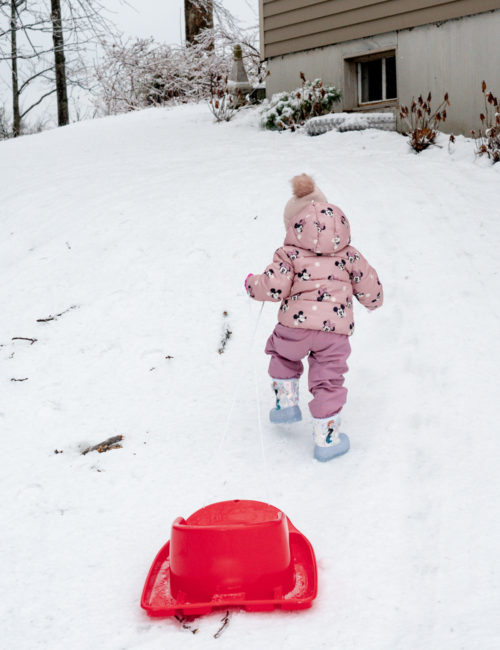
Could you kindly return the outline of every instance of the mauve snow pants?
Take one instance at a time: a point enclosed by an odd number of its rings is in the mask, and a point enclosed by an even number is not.
[[[266,345],[265,352],[272,357],[269,366],[269,373],[272,378],[279,379],[300,378],[304,369],[301,359],[308,355],[309,369],[308,382],[313,398],[308,404],[313,418],[326,418],[338,413],[346,402],[347,390],[344,386],[344,373],[349,369],[346,362],[351,350],[348,335],[298,328],[296,329],[277,324]]]

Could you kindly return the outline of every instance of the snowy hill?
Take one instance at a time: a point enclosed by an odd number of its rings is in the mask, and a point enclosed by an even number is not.
[[[201,647],[372,650],[496,650],[500,645],[499,472],[498,412],[500,224],[498,202],[500,167],[473,158],[473,143],[460,137],[450,154],[446,141],[416,157],[400,134],[381,132],[329,133],[317,138],[259,131],[252,111],[225,125],[214,125],[206,106],[152,110],[80,124],[0,144],[0,305],[0,394],[2,529],[1,539],[3,644],[12,650],[157,649]],[[248,272],[262,272],[283,239],[281,214],[289,193],[288,178],[303,171],[312,174],[331,202],[340,205],[350,219],[354,243],[377,268],[385,289],[385,306],[373,314],[356,305],[357,326],[347,381],[349,395],[342,422],[353,447],[347,456],[322,466],[311,458],[310,420],[289,428],[273,428],[266,419],[271,403],[264,344],[276,321],[276,306],[266,304],[251,348],[260,307],[247,299],[241,284]],[[175,619],[151,620],[138,607],[143,582],[156,552],[167,539],[173,519],[225,498],[264,499],[282,509],[314,545],[319,565],[319,595],[311,610],[295,613],[253,614],[235,611],[221,637],[213,639],[224,611],[197,620],[186,629]],[[83,449],[118,433],[124,435],[123,449],[80,455]],[[217,352],[226,327],[232,332],[223,355]],[[307,383],[302,380],[302,406],[306,413]],[[263,440],[259,432],[256,394],[262,415]]]

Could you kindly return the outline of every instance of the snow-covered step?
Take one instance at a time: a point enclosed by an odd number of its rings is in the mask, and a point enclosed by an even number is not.
[[[310,119],[305,123],[304,128],[309,135],[319,135],[331,130],[346,131],[351,131],[369,129],[379,129],[388,131],[392,131],[396,130],[396,118],[394,112],[389,112],[363,113],[359,112],[353,113],[333,113],[328,115],[315,117]]]

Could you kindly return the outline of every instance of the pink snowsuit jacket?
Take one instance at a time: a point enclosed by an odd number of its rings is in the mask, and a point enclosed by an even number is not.
[[[263,274],[250,276],[247,283],[247,291],[252,298],[261,301],[281,302],[278,317],[279,322],[288,327],[309,329],[351,335],[354,329],[353,306],[353,295],[367,308],[373,310],[383,304],[383,289],[376,272],[358,250],[351,246],[350,225],[345,215],[338,207],[328,203],[312,203],[301,211],[291,222],[288,228],[283,246],[276,251],[272,262]]]

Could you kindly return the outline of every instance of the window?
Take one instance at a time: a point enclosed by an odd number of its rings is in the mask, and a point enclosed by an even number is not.
[[[375,102],[389,100],[397,98],[396,70],[396,60],[394,54],[385,54],[387,55],[358,60],[356,64],[357,69],[358,101],[359,105]]]

